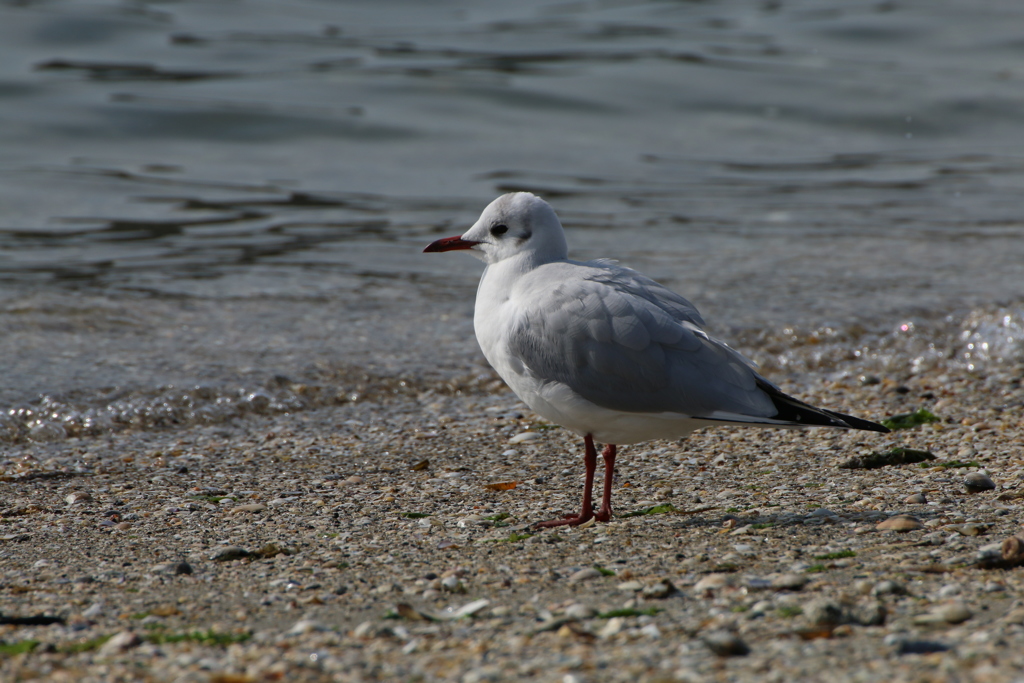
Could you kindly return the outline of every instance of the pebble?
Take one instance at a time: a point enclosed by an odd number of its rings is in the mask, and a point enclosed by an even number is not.
[[[915,517],[908,515],[896,515],[877,524],[876,529],[883,531],[894,531],[902,533],[923,528],[922,522]]]
[[[998,563],[1002,561],[1003,557],[1003,542],[998,542],[979,547],[977,551],[976,562],[984,566],[992,566],[992,563]]]
[[[457,520],[456,525],[461,528],[470,528],[480,526],[486,527],[491,526],[493,522],[484,518],[482,515],[470,515],[468,516]]]
[[[370,637],[376,629],[375,623],[371,621],[365,621],[356,626],[356,627],[352,632],[352,636],[359,639]]]
[[[656,583],[645,587],[641,592],[642,596],[647,599],[663,599],[676,592],[677,588],[667,579],[662,579]]]
[[[875,584],[871,591],[872,594],[876,596],[893,595],[902,595],[906,594],[906,588],[901,584],[892,580],[883,580]]]
[[[650,623],[641,628],[640,631],[641,634],[650,638],[659,638],[663,635],[655,623]]]
[[[882,603],[876,601],[865,604],[859,605],[852,610],[851,617],[853,621],[862,626],[883,626],[888,615],[888,611]]]
[[[599,637],[606,638],[616,635],[622,630],[625,624],[625,619],[622,617],[614,617],[609,619],[605,626],[598,633]]]
[[[117,655],[141,644],[142,640],[139,635],[131,631],[122,631],[111,637],[100,649],[98,654],[102,657],[107,657]]]
[[[255,503],[251,504],[245,504],[237,506],[232,509],[232,513],[252,513],[261,512],[267,509],[266,505],[259,503]]]
[[[909,640],[899,639],[894,642],[889,644],[896,644],[896,652],[901,655],[910,654],[928,654],[940,652],[945,652],[949,650],[949,646],[942,643],[931,641]]]
[[[927,499],[924,493],[917,493],[911,495],[904,499],[904,503],[913,504],[927,504]]]
[[[89,502],[93,500],[92,494],[84,491],[75,491],[65,497],[65,501],[70,505],[72,505],[81,502]]]
[[[1018,564],[1024,563],[1024,538],[1014,536],[1006,539],[1002,542],[1000,550],[1003,560],[1011,563]]]
[[[161,573],[175,575],[189,575],[193,573],[193,569],[189,563],[184,561],[172,562],[159,564],[152,567],[151,571],[155,573]]]
[[[326,626],[316,621],[303,619],[297,622],[284,634],[287,635],[304,635],[315,632],[320,632],[328,630]]]
[[[449,576],[441,579],[441,585],[444,590],[451,592],[465,592],[465,589],[457,576]]]
[[[721,573],[713,573],[707,575],[701,579],[694,585],[693,590],[698,593],[719,589],[731,585],[733,581],[732,575]]]
[[[643,590],[644,586],[641,581],[634,580],[621,583],[617,586],[617,590],[624,592],[635,592]]]
[[[813,625],[826,626],[832,626],[840,624],[844,621],[844,616],[842,608],[835,602],[827,598],[818,598],[808,603],[804,608],[804,613],[808,621]]]
[[[973,616],[972,612],[962,601],[954,601],[941,606],[926,614],[915,616],[912,620],[914,624],[921,625],[933,625],[945,623],[952,624],[958,624],[968,620]]]
[[[969,493],[978,493],[995,489],[996,485],[986,474],[979,472],[973,472],[966,476],[964,482],[964,488]]]
[[[102,615],[104,610],[104,602],[97,602],[82,612],[82,617],[89,619],[94,619]]]
[[[576,572],[569,577],[568,581],[570,584],[574,584],[596,578],[600,578],[604,575],[601,572],[594,568],[591,567],[582,569]]]
[[[591,607],[578,603],[574,603],[565,609],[565,616],[574,619],[586,619],[591,618],[597,614],[597,611]]]
[[[775,590],[782,590],[799,591],[807,584],[809,580],[807,576],[792,572],[787,572],[772,579],[771,584],[771,588]]]
[[[509,443],[514,444],[539,440],[542,438],[542,434],[535,432],[528,432],[522,432],[513,436],[509,439]]]
[[[746,643],[733,633],[728,631],[721,630],[711,632],[701,637],[701,639],[710,650],[717,655],[725,657],[728,656],[743,656],[749,654],[750,650]]]
[[[238,546],[227,546],[217,551],[210,559],[216,562],[224,562],[247,558],[254,554],[249,551]]]

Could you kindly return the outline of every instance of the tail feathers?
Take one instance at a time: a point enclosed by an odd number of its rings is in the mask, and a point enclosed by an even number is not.
[[[767,394],[772,401],[778,412],[772,419],[790,423],[795,425],[824,426],[888,433],[890,430],[884,426],[874,422],[832,411],[816,408],[783,393],[767,382],[758,381],[758,387]]]

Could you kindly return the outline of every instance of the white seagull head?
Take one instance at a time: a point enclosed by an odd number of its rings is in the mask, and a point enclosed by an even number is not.
[[[475,224],[461,236],[441,239],[430,244],[424,251],[433,252],[456,250],[469,250],[473,255],[491,265],[522,254],[536,264],[567,259],[567,246],[562,226],[552,207],[545,201],[527,191],[501,195],[487,206]]]

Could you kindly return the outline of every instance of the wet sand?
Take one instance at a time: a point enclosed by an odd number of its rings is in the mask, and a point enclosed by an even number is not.
[[[875,419],[926,408],[942,420],[887,435],[830,431],[704,430],[681,442],[653,442],[623,449],[615,477],[615,513],[654,511],[584,528],[530,531],[529,524],[575,510],[583,481],[578,439],[535,418],[489,373],[414,387],[392,386],[353,402],[290,414],[250,415],[219,424],[164,431],[135,431],[8,446],[0,497],[3,617],[58,617],[56,625],[0,625],[2,680],[307,681],[792,681],[796,680],[1015,681],[1024,665],[1024,569],[981,569],[974,562],[980,548],[1022,533],[1024,372],[1019,367],[985,377],[960,371],[782,387],[816,404]],[[895,446],[929,450],[937,460],[870,470],[840,469],[845,460]],[[912,515],[921,528],[900,533],[876,528],[895,514]],[[963,482],[969,474],[987,474],[996,488],[970,494]]]

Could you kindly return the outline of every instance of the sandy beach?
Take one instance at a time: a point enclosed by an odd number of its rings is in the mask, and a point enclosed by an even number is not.
[[[926,408],[941,420],[885,435],[832,431],[704,430],[681,442],[653,442],[623,449],[615,481],[616,518],[607,524],[532,533],[529,524],[574,510],[581,488],[580,446],[572,435],[539,421],[486,372],[434,386],[395,383],[365,399],[288,414],[244,417],[226,424],[11,445],[0,491],[3,617],[54,617],[52,625],[0,625],[0,679],[14,681],[516,681],[1017,681],[1024,663],[1024,569],[982,569],[976,563],[980,549],[1022,533],[1020,507],[1024,490],[1021,373],[1015,375],[954,374],[896,379],[865,378],[788,389],[815,403],[877,419]],[[839,468],[847,460],[897,446],[929,451],[936,460],[867,470]],[[901,513],[906,531],[879,530],[878,524]]]

